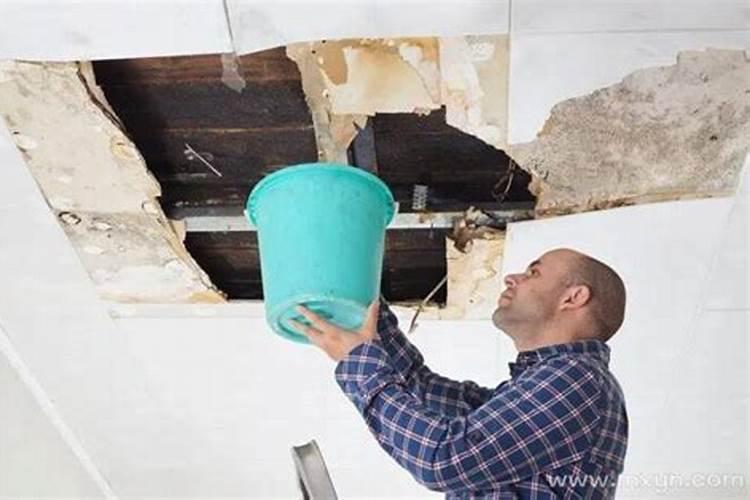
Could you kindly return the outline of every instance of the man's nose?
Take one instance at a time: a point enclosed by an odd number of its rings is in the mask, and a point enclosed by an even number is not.
[[[513,288],[518,285],[519,275],[517,274],[509,274],[504,278],[504,282],[507,288]]]

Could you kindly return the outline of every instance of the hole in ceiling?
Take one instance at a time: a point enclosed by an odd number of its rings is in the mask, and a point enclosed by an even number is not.
[[[247,85],[240,94],[223,83],[221,55],[209,55],[101,61],[93,63],[97,81],[163,189],[160,202],[166,214],[173,219],[208,216],[241,216],[248,193],[264,176],[287,165],[317,161],[315,134],[296,64],[286,57],[283,47],[240,57],[239,73]],[[379,114],[371,118],[369,161],[376,163],[377,175],[387,183],[400,205],[400,213],[412,212],[415,185],[426,186],[426,210],[433,212],[462,211],[472,206],[488,210],[499,210],[520,202],[534,203],[534,196],[528,191],[529,175],[519,168],[510,179],[507,172],[511,166],[508,156],[480,140],[445,124],[444,108],[426,115],[408,114]],[[388,229],[381,289],[388,300],[403,302],[421,301],[446,274],[445,237],[450,228]],[[188,232],[185,241],[188,251],[229,299],[263,299],[256,233],[249,231],[227,231],[218,226],[213,230]],[[448,293],[444,285],[432,298],[433,303],[444,304]],[[350,158],[357,164],[363,155],[350,147]]]

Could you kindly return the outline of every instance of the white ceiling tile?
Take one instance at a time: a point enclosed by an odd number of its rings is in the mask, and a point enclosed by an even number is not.
[[[238,53],[246,53],[295,42],[328,39],[371,37],[438,36],[452,36],[466,34],[502,34],[508,32],[509,20],[509,0],[465,0],[461,2],[446,0],[412,0],[404,2],[377,2],[370,0],[351,0],[334,4],[326,2],[302,2],[285,0],[274,2],[264,2],[256,0],[227,0],[235,47]]]
[[[744,0],[654,0],[650,1],[638,0],[577,0],[561,2],[557,0],[512,0],[512,33],[569,33],[592,32],[695,30],[740,30],[750,28],[750,5]]]
[[[112,0],[67,1],[34,0],[27,2],[0,2],[0,17],[4,26],[0,33],[0,58],[55,61],[109,59],[231,52],[231,46],[226,18],[221,0],[176,0],[156,2]]]
[[[739,310],[745,310],[750,311],[750,301],[748,297],[748,289],[750,285],[750,267],[748,263],[748,233],[750,229],[750,199],[739,192],[728,218],[724,221],[717,220],[716,224],[721,225],[723,229],[718,239],[720,246],[713,262],[708,283],[704,292],[703,307],[708,310],[718,309]]]
[[[0,413],[0,480],[0,498],[66,497],[71,498],[103,498],[102,491],[86,472],[78,458],[62,437],[16,370],[0,349],[0,397],[3,409]],[[44,470],[44,480],[40,481],[39,470]],[[4,335],[1,328],[0,335]]]

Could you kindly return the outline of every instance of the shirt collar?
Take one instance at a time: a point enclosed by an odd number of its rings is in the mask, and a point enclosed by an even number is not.
[[[545,360],[565,354],[581,354],[589,356],[598,360],[608,365],[610,354],[610,349],[605,342],[597,339],[586,339],[567,343],[544,346],[533,350],[522,351],[518,353],[516,361],[508,363],[510,369],[511,377],[514,378],[527,368]]]

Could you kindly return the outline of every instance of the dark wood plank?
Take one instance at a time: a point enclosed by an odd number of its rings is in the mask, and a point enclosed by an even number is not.
[[[253,273],[260,268],[259,252],[255,249],[223,247],[210,247],[189,245],[188,249],[196,259],[199,259],[202,266],[218,271],[222,274],[235,274],[239,277],[242,274]]]
[[[455,136],[451,134],[404,134],[397,136],[384,136],[376,135],[376,145],[379,173],[383,178],[395,183],[410,181],[437,182],[480,182],[497,178],[509,168],[509,159],[505,154],[472,137],[464,135]]]
[[[260,128],[311,125],[312,121],[300,82],[283,80],[268,82],[248,82],[242,93],[238,93],[219,82],[197,82],[183,83],[177,82],[143,85],[119,85],[103,86],[105,95],[128,130],[140,130],[157,133],[164,129],[182,129],[211,128],[229,129]]]
[[[376,114],[373,121],[376,132],[381,135],[418,134],[437,133],[444,133],[452,131],[461,132],[445,123],[445,106],[422,115],[407,113],[380,113]]]
[[[256,234],[251,232],[241,233],[188,233],[185,242],[186,247],[196,261],[209,275],[213,283],[228,295],[232,299],[262,299],[262,287],[259,255],[257,249],[257,241]]]
[[[97,81],[101,85],[144,84],[211,81],[220,82],[223,72],[220,54],[143,58],[97,61],[93,63]],[[246,81],[300,80],[300,75],[295,63],[286,56],[284,46],[246,55],[240,56],[238,72]]]
[[[383,277],[381,283],[381,288],[387,300],[392,301],[403,301],[418,302],[425,298],[430,292],[440,281],[445,275],[445,270],[440,268],[434,268],[432,269],[401,269],[390,271],[384,270]],[[433,297],[430,302],[435,303],[445,304],[447,297],[447,291],[444,285]]]
[[[255,282],[236,282],[225,282],[220,286],[215,283],[220,289],[229,296],[237,300],[263,300],[262,287],[257,285]]]
[[[505,153],[486,144],[482,141],[445,124],[445,110],[441,109],[424,116],[409,114],[379,114],[374,117],[373,123],[378,162],[378,174],[391,188],[396,199],[401,203],[403,211],[410,211],[414,183],[429,185],[430,202],[427,208],[445,210],[463,210],[475,202],[494,202],[493,188],[500,182],[501,188],[495,193],[504,191],[506,175],[511,165],[509,157]],[[533,201],[534,197],[528,190],[530,175],[518,168],[512,180],[507,199],[514,201]]]
[[[386,252],[416,250],[428,248],[433,248],[440,249],[443,247],[444,237],[439,231],[435,230],[431,231],[428,229],[398,229],[386,231],[386,246]]]
[[[239,182],[245,185],[256,182],[267,174],[289,165],[317,161],[317,149],[312,125],[285,128],[250,130],[245,129],[225,130],[190,129],[164,130],[157,134],[138,130],[132,135],[149,167],[160,180],[190,183]],[[195,155],[186,151],[186,143],[223,175],[221,179]],[[174,188],[179,189],[179,185],[175,183]]]
[[[257,233],[253,231],[245,232],[214,232],[188,233],[186,239],[186,244],[196,248],[222,249],[227,248],[240,249],[253,251],[257,250],[258,245],[257,238]]]

